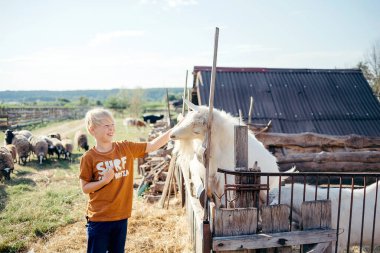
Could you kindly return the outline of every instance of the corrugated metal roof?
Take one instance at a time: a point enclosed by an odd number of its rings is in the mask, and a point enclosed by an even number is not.
[[[252,123],[266,124],[272,119],[272,126],[269,132],[289,133],[312,132],[333,135],[342,135],[355,134],[369,136],[380,136],[380,104],[373,94],[371,88],[359,69],[286,69],[264,68],[227,68],[217,67],[214,103],[215,108],[224,110],[236,116],[240,115],[238,109],[242,110],[243,116],[247,120],[249,109],[250,96],[254,97],[254,109]],[[208,105],[211,74],[211,67],[205,67],[195,66],[194,71],[194,85],[198,90],[198,103],[204,105]]]

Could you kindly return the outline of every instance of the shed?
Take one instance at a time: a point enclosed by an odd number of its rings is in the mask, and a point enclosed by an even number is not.
[[[254,108],[251,120],[253,124],[264,125],[271,124],[265,133],[260,133],[256,136],[277,157],[282,170],[288,169],[294,165],[304,171],[380,171],[380,160],[376,158],[372,161],[369,157],[380,157],[380,103],[374,95],[368,83],[359,69],[299,69],[218,67],[216,71],[214,106],[238,117],[241,109],[243,120],[247,123],[251,96],[254,100]],[[205,66],[194,66],[193,76],[192,103],[208,106],[211,75],[211,67]]]

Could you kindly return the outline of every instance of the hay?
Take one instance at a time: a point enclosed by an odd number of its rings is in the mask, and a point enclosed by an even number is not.
[[[133,208],[132,216],[129,220],[126,248],[125,252],[140,253],[147,252],[151,253],[160,252],[192,252],[191,246],[189,242],[189,226],[186,219],[185,211],[181,206],[178,200],[174,199],[171,200],[169,209],[161,209],[155,204],[148,204],[142,199],[135,198]],[[83,220],[57,230],[53,233],[45,236],[29,247],[29,252],[33,252],[37,253],[42,252],[86,252],[86,240],[85,221]]]

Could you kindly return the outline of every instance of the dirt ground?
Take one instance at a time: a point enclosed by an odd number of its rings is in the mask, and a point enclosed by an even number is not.
[[[128,225],[128,232],[125,252],[141,253],[146,252],[192,252],[189,240],[189,232],[184,210],[178,200],[173,198],[171,201],[168,209],[163,209],[154,204],[148,204],[142,199],[135,198],[133,208],[132,216],[129,220]],[[32,253],[47,252],[63,252],[67,253],[78,252],[86,252],[86,239],[85,220],[63,227],[45,237],[40,239],[35,243],[30,246],[28,252]]]

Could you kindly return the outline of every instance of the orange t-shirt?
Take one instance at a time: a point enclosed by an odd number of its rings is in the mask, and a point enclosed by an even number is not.
[[[83,154],[80,163],[80,173],[79,178],[85,181],[90,182],[100,180],[102,175],[98,173],[106,169],[110,168],[114,169],[115,175],[112,181],[100,189],[94,192],[89,194],[89,199],[87,209],[87,215],[91,221],[114,221],[128,218],[131,216],[133,192],[133,164],[134,158],[143,157],[145,153],[147,143],[138,143],[126,141],[113,142],[112,150],[106,153],[98,152],[94,147]]]

